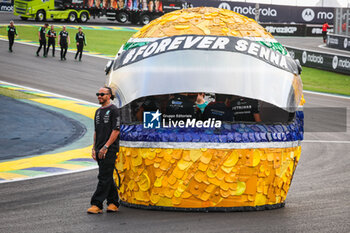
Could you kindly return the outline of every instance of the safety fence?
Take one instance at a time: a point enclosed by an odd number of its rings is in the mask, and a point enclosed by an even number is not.
[[[310,67],[335,72],[346,74],[350,74],[350,57],[342,56],[329,53],[324,53],[308,50],[304,50],[288,46],[287,49],[290,54],[294,59],[298,59],[302,66]]]

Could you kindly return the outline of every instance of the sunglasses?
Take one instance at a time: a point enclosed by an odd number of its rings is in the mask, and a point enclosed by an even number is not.
[[[105,95],[109,95],[106,93],[96,93],[97,98],[99,96],[103,97]]]

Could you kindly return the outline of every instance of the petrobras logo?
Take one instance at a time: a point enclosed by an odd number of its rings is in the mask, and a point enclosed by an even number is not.
[[[204,121],[195,119],[196,118],[191,118],[191,115],[185,115],[181,114],[169,115],[164,114],[164,115],[158,110],[155,112],[144,112],[143,115],[143,127],[147,129],[171,128],[175,127],[182,128],[219,128],[222,126],[222,122],[219,120],[215,120],[214,118],[210,118]]]
[[[307,62],[315,63],[319,64],[323,64],[324,60],[322,55],[318,55],[310,53],[309,54],[305,51],[303,51],[302,56],[302,61],[304,65]]]
[[[146,128],[150,128],[154,129],[161,128],[161,120],[160,118],[162,114],[161,114],[158,109],[156,112],[144,112],[143,115],[143,127]]]
[[[302,19],[307,22],[309,22],[313,20],[315,16],[315,12],[310,8],[305,8],[302,12]]]
[[[280,27],[274,26],[268,26],[265,28],[268,32],[272,33],[289,34],[293,34],[297,31],[297,27],[289,26]]]
[[[246,7],[240,6],[234,6],[232,10],[231,6],[228,3],[224,2],[219,4],[218,8],[226,9],[231,10],[238,13],[245,15],[254,15],[258,12],[256,12],[256,8],[249,6],[244,6]],[[258,10],[260,15],[265,16],[277,17],[277,10],[273,8],[269,7],[267,8],[259,8]]]

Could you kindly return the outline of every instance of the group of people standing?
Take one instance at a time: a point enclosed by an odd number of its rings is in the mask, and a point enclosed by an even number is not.
[[[176,118],[170,120],[185,120],[188,118],[195,118],[198,120],[203,120],[214,119],[227,122],[261,122],[259,102],[255,99],[246,98],[239,96],[232,96],[221,94],[216,94],[212,101],[209,101],[205,93],[176,93],[178,94],[168,95],[152,96],[146,97],[136,112],[136,121],[143,121],[143,112],[148,111],[155,111],[160,110],[164,113],[163,118],[170,118]]]
[[[62,61],[66,59],[66,55],[68,47],[70,44],[70,39],[68,31],[66,30],[66,26],[63,26],[61,31],[57,34],[54,28],[53,24],[48,31],[49,24],[45,23],[44,26],[40,27],[38,31],[39,46],[36,52],[36,56],[40,56],[39,54],[42,48],[43,50],[43,57],[47,57],[50,47],[52,47],[52,56],[55,57],[55,51],[56,39],[58,35],[57,45],[61,48],[60,58]],[[77,51],[75,55],[75,59],[79,58],[80,62],[82,58],[83,49],[87,44],[86,36],[83,32],[81,27],[79,27],[77,32],[75,38],[77,49]],[[13,52],[13,48],[14,40],[18,35],[17,30],[15,26],[13,21],[11,21],[7,28],[9,44],[9,52]]]
[[[40,56],[39,53],[43,47],[43,57],[47,57],[49,50],[50,46],[52,46],[52,56],[55,57],[55,47],[57,35],[53,25],[51,25],[50,30],[46,31],[49,25],[45,24],[44,26],[40,27],[38,32],[39,40],[39,47],[36,53],[37,56]],[[58,43],[57,43],[61,48],[61,52],[60,56],[61,60],[66,60],[66,55],[68,47],[70,43],[70,39],[68,31],[66,30],[66,26],[62,26],[62,31],[59,32],[58,37]],[[75,57],[76,60],[79,55],[79,61],[81,61],[84,44],[86,47],[86,39],[85,35],[82,31],[81,27],[78,28],[78,33],[76,33],[75,39],[77,47],[77,51]],[[48,42],[47,47],[46,46],[46,42]],[[45,39],[48,38],[48,41]]]

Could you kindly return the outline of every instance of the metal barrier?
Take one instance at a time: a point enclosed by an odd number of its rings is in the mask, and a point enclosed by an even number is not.
[[[350,57],[342,56],[337,55],[329,53],[322,53],[314,51],[306,50],[302,50],[297,48],[291,47],[286,47],[291,56],[295,59],[299,60],[302,66],[310,67],[329,71],[341,73],[346,74],[350,74]]]

